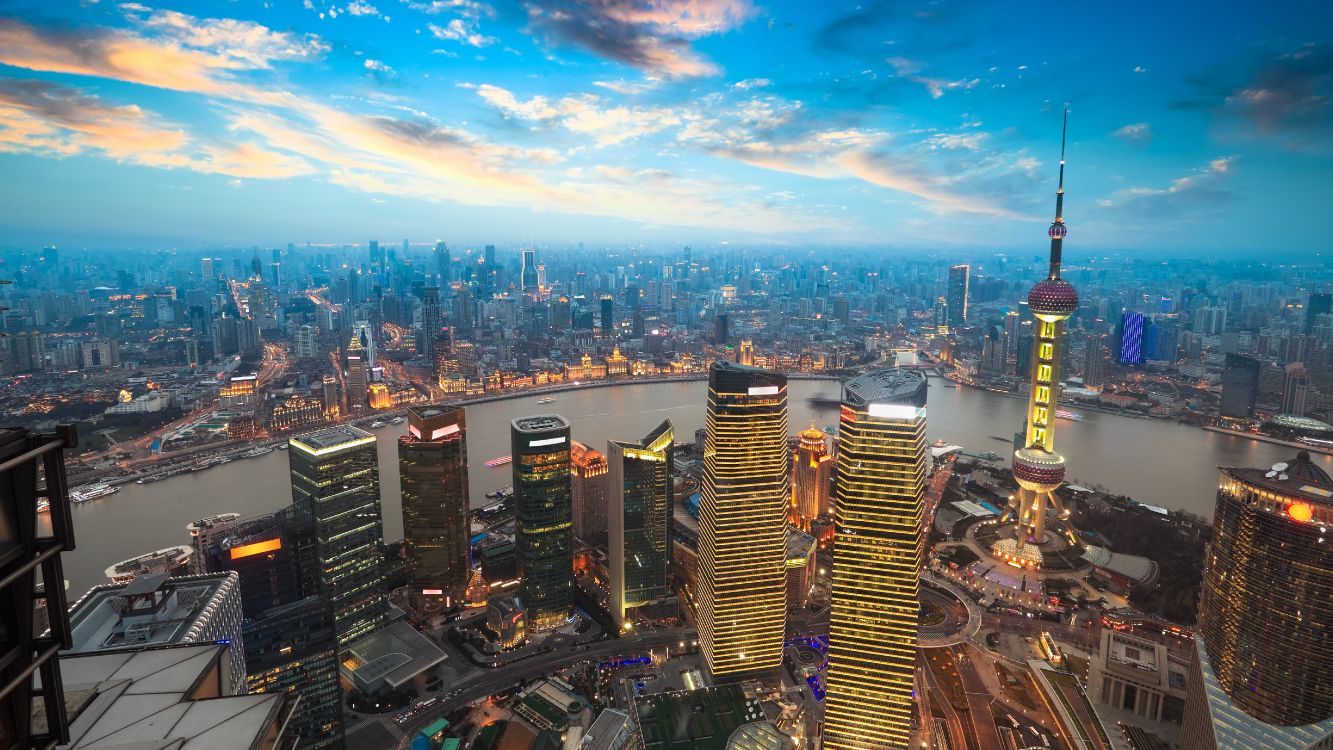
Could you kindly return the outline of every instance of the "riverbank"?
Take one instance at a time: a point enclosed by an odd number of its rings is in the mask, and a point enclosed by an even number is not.
[[[1314,453],[1333,456],[1333,449],[1326,448],[1297,441],[1290,441],[1258,433],[1254,433],[1214,426],[1205,425],[1201,428],[1207,431],[1250,439],[1259,442],[1292,447]]]
[[[71,467],[71,484],[81,485],[101,482],[113,485],[121,485],[149,477],[154,477],[195,466],[201,471],[221,465],[215,461],[222,458],[235,460],[254,448],[277,448],[300,430],[274,438],[241,441],[227,440],[192,446],[142,459],[118,467],[81,471],[82,466]],[[709,376],[707,372],[674,375],[629,376],[517,389],[497,393],[440,400],[430,405],[465,407],[529,397],[639,384],[705,382]],[[311,425],[310,430],[338,424],[348,424],[360,427],[406,415],[407,406]],[[788,380],[839,381],[844,379],[843,375],[807,373],[787,373]]]

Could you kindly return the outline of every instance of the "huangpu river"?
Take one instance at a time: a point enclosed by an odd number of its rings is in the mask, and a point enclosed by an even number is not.
[[[291,502],[286,450],[269,454],[146,484],[123,484],[119,493],[73,507],[77,549],[63,555],[71,602],[93,585],[107,582],[102,573],[109,564],[149,551],[189,542],[186,523],[226,511],[249,517],[280,509]],[[1264,467],[1293,456],[1297,449],[1211,432],[1171,422],[1070,409],[1083,415],[1083,421],[1058,420],[1056,444],[1068,460],[1070,482],[1104,487],[1142,502],[1212,517],[1218,465]],[[678,442],[692,442],[695,430],[704,425],[705,381],[608,386],[556,393],[554,403],[538,404],[544,393],[467,406],[470,486],[474,508],[487,504],[485,493],[510,484],[510,466],[488,467],[483,462],[509,453],[509,422],[516,417],[555,412],[571,421],[573,438],[605,452],[607,439],[638,439],[667,417],[674,423]],[[1025,401],[992,392],[962,387],[932,376],[928,395],[927,440],[942,439],[976,453],[992,451],[1008,457],[1011,435],[1023,425]],[[378,430],[384,535],[390,541],[403,536],[395,440],[407,426],[390,424]],[[837,423],[836,409],[819,409],[809,404],[810,397],[837,398],[839,384],[829,380],[792,380],[789,386],[789,427],[793,434],[813,423],[822,428]],[[1333,457],[1316,455],[1314,459],[1333,474]]]

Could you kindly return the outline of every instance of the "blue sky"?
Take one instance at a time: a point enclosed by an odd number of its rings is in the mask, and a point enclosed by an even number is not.
[[[1040,250],[1052,209],[1062,107],[1071,108],[1066,207],[1071,249],[1176,252],[1326,252],[1333,224],[1333,52],[1329,3],[1014,3],[966,2],[760,3],[749,0],[317,0],[117,3],[0,1],[0,228],[8,245],[139,247],[347,242],[373,237],[476,243],[809,244]]]

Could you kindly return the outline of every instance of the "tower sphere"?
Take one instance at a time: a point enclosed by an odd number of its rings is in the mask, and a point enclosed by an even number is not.
[[[1077,310],[1078,304],[1078,296],[1074,287],[1066,280],[1060,278],[1048,279],[1038,282],[1030,291],[1028,297],[1029,308],[1034,314],[1067,317]]]

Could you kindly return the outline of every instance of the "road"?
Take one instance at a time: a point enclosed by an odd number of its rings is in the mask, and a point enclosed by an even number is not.
[[[392,722],[391,713],[372,717],[386,723],[395,733],[410,737],[432,721],[472,702],[512,687],[523,680],[541,677],[578,662],[591,660],[598,661],[612,657],[642,652],[646,650],[693,640],[696,636],[691,628],[669,628],[663,630],[639,634],[629,638],[609,639],[579,646],[563,648],[497,669],[477,668],[446,686],[452,690],[462,690],[455,698],[439,702],[437,710],[426,713],[399,727]],[[349,722],[347,729],[349,734],[355,725]]]

